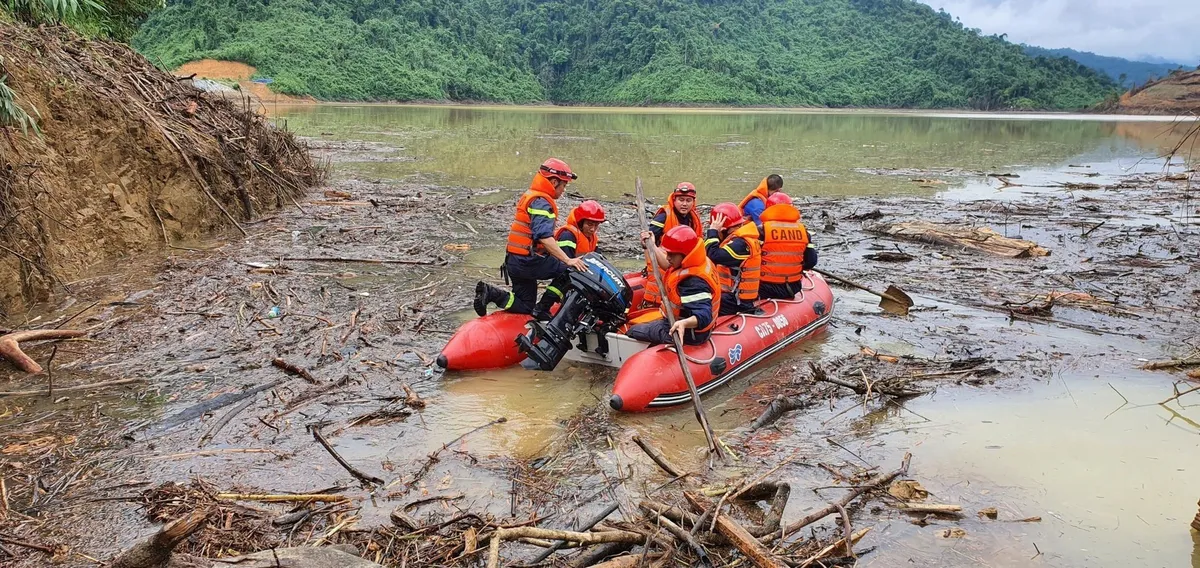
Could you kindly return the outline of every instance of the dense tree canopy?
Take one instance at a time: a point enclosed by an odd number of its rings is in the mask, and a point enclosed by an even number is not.
[[[135,47],[171,68],[198,58],[232,59],[253,65],[282,92],[341,100],[466,100],[622,104],[690,104],[1009,108],[1081,108],[1097,103],[1116,88],[1110,79],[1066,58],[1029,58],[1018,45],[965,28],[949,14],[906,0],[322,0],[174,0],[149,19],[135,38]]]

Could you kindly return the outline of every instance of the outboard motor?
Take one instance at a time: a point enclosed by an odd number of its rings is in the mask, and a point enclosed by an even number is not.
[[[570,271],[570,284],[555,315],[547,322],[530,321],[531,331],[516,338],[519,349],[542,370],[553,370],[571,347],[573,339],[581,333],[595,332],[603,339],[604,334],[616,330],[625,320],[626,314],[632,303],[633,292],[621,273],[598,253],[589,253],[579,258],[585,263],[587,271]]]

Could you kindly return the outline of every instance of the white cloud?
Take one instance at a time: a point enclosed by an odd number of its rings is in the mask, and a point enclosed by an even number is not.
[[[1200,0],[920,0],[936,9],[941,8],[960,20],[966,27],[979,29],[986,34],[1006,34],[1010,41],[1051,48],[1068,47],[1078,50],[1133,59],[1156,56],[1194,65],[1200,62],[1200,35],[1195,28],[1200,19]]]

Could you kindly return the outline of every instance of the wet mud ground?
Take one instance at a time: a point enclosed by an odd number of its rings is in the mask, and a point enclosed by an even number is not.
[[[929,517],[898,511],[894,499],[877,492],[851,506],[854,529],[874,528],[858,545],[858,565],[1086,566],[1113,557],[1143,565],[1188,565],[1188,522],[1199,496],[1200,392],[1153,407],[1173,434],[1189,435],[1191,460],[1172,464],[1142,460],[1131,446],[1126,470],[1181,469],[1194,490],[1147,526],[1173,543],[1096,550],[1098,528],[1045,507],[1056,480],[1005,475],[1003,448],[947,450],[943,441],[989,420],[992,404],[1014,391],[1060,394],[1081,379],[1111,388],[1116,404],[1134,390],[1169,397],[1199,384],[1182,370],[1140,371],[1145,361],[1185,357],[1200,347],[1200,226],[1195,175],[1175,168],[1154,175],[1083,177],[1100,187],[1034,188],[996,181],[997,199],[951,201],[913,197],[807,198],[800,208],[821,249],[821,268],[879,288],[898,284],[917,301],[909,317],[888,316],[866,293],[838,287],[835,323],[824,333],[705,399],[715,430],[738,458],[707,469],[702,436],[688,408],[645,415],[615,415],[604,404],[613,370],[566,365],[548,374],[519,370],[441,375],[430,368],[438,351],[468,311],[475,280],[499,281],[496,271],[515,188],[485,191],[375,180],[345,170],[294,207],[246,225],[250,238],[173,244],[167,256],[131,258],[63,291],[53,304],[10,319],[6,327],[89,328],[88,338],[27,349],[52,375],[27,377],[0,366],[0,391],[47,390],[129,378],[139,382],[97,389],[0,398],[1,564],[15,566],[94,565],[154,531],[155,523],[203,506],[219,510],[215,521],[183,548],[213,558],[280,545],[348,542],[387,565],[483,565],[487,543],[464,544],[495,523],[571,528],[617,499],[622,507],[609,521],[638,519],[643,497],[681,505],[681,484],[714,488],[768,475],[793,487],[782,521],[789,524],[873,475],[898,468],[903,452],[913,453],[907,476],[933,492],[929,502],[962,504],[962,517]],[[1035,241],[1051,255],[1011,259],[878,235],[873,226],[912,220],[964,223]],[[601,228],[602,252],[637,268],[635,204],[628,200],[605,203],[610,221]],[[1103,461],[1086,444],[1089,426],[1034,417],[1001,429],[1014,433],[1009,446],[1035,441],[1041,428],[1080,429],[1080,443],[1045,449],[1044,460]],[[296,505],[217,499],[216,493],[345,495],[349,501],[316,505],[298,524],[272,524]],[[832,517],[786,539],[789,560],[801,561],[841,534]],[[316,153],[337,163],[386,154],[386,148],[321,141]],[[693,475],[672,483],[630,439],[638,434]],[[780,394],[804,406],[753,432],[748,426]],[[872,173],[932,180],[958,175],[986,178],[986,172],[881,170]],[[974,460],[998,474],[972,488],[966,472],[946,465]],[[537,547],[505,543],[500,556],[510,562],[531,559]],[[314,430],[367,479],[357,479],[315,440]],[[757,523],[764,509],[739,506],[734,517]],[[906,262],[880,262],[863,257],[883,252],[904,254]],[[1162,431],[1148,430],[1130,443],[1154,446]],[[255,394],[209,411],[201,406],[249,392]],[[1013,417],[1040,404],[1030,404],[996,414]],[[747,561],[723,550],[718,563]],[[307,370],[308,378],[284,372],[288,365]],[[813,379],[822,374],[853,388]],[[1079,392],[1086,403],[1100,386]],[[976,512],[997,507],[996,519]]]

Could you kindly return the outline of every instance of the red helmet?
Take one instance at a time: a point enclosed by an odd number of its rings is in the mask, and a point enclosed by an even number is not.
[[[724,225],[719,227],[715,226],[711,226],[711,228],[718,229],[725,229],[741,222],[744,216],[741,210],[733,203],[726,202],[717,204],[712,208],[710,222],[711,224],[711,218],[719,214],[724,215],[726,219]]]
[[[684,195],[694,197],[696,196],[696,188],[691,182],[681,182],[676,187],[672,194],[673,195]]]
[[[663,236],[661,242],[661,247],[668,252],[686,255],[694,250],[700,241],[695,231],[691,227],[684,225],[679,225],[667,231]]]
[[[543,162],[539,169],[546,177],[558,179],[567,182],[577,179],[578,176],[572,172],[569,166],[562,160],[555,158],[549,158]]]
[[[766,199],[766,205],[769,206],[780,204],[785,204],[792,205],[792,200],[788,195],[780,191],[777,191]]]
[[[575,213],[577,220],[581,221],[585,220],[597,222],[604,222],[606,219],[604,210],[600,203],[594,200],[585,200],[575,209]]]

